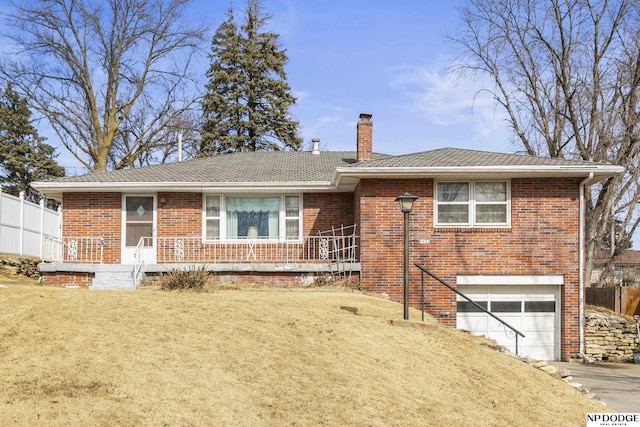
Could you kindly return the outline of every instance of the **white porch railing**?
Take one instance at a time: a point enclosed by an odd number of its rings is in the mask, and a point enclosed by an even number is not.
[[[333,230],[314,236],[306,236],[299,240],[278,240],[266,238],[237,239],[217,242],[203,242],[202,236],[174,237],[144,237],[140,239],[134,254],[135,259],[134,276],[138,274],[144,261],[143,251],[155,246],[157,264],[194,263],[212,264],[225,263],[311,263],[356,262],[357,237],[354,225]],[[103,249],[106,243],[101,237],[65,237],[61,239],[45,236],[43,243],[43,260],[52,262],[101,264],[103,260]]]
[[[338,237],[330,236],[308,236],[299,241],[287,241],[264,239],[236,239],[232,241],[206,243],[202,241],[202,237],[166,237],[144,238],[140,239],[155,239],[156,253],[156,259],[158,264],[189,263],[295,263],[332,262],[356,262],[356,235]],[[150,241],[145,241],[138,245],[139,249],[151,245]]]
[[[44,236],[43,240],[42,255],[42,260],[50,262],[79,263],[102,264],[103,260],[103,249],[105,245],[105,241],[101,238],[97,237],[65,237],[61,238]]]

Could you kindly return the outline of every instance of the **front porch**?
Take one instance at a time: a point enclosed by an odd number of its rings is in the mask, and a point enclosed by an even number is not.
[[[135,248],[128,249],[134,255],[127,259],[123,252],[119,263],[106,263],[104,254],[108,245],[118,245],[122,242],[107,242],[101,237],[64,237],[60,239],[44,238],[42,262],[39,267],[49,284],[62,286],[64,281],[72,281],[71,285],[91,287],[97,283],[113,282],[127,280],[134,289],[145,277],[156,276],[174,269],[189,269],[203,266],[210,272],[221,279],[252,282],[263,282],[266,276],[272,282],[296,283],[300,285],[309,285],[319,278],[329,276],[335,280],[359,276],[360,266],[357,255],[358,237],[355,232],[357,226],[353,225],[294,240],[261,238],[245,238],[214,242],[204,242],[201,236],[157,237],[142,237]]]

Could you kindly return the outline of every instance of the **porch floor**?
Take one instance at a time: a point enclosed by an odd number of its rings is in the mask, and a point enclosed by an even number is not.
[[[321,263],[232,263],[202,264],[191,263],[161,264],[142,264],[141,273],[157,273],[166,272],[175,269],[187,269],[205,266],[208,272],[260,272],[269,273],[273,272],[302,273],[313,273],[360,272],[361,266],[359,262],[342,262],[330,263],[325,262]],[[134,264],[93,264],[75,263],[41,262],[38,267],[41,272],[94,273],[100,271],[133,271]]]

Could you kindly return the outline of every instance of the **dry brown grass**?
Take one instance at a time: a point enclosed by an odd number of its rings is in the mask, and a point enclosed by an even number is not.
[[[389,326],[388,320],[402,318],[402,305],[358,293],[310,291],[219,291],[211,293],[166,292],[154,290],[125,291],[95,291],[12,285],[0,291],[0,425],[173,426],[200,425],[231,426],[316,426],[423,426],[583,426],[586,412],[606,412],[604,405],[588,399],[564,382],[519,361],[478,344],[478,340],[429,319],[430,329],[415,329]],[[418,312],[411,312],[412,319],[419,319]]]

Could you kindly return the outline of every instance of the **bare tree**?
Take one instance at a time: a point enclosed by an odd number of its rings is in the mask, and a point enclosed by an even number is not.
[[[156,148],[156,137],[168,123],[176,120],[195,103],[197,85],[188,72],[193,56],[203,39],[203,30],[186,21],[182,15],[189,0],[40,0],[13,5],[13,10],[7,17],[9,28],[4,40],[12,40],[17,51],[0,68],[3,75],[31,100],[34,109],[47,119],[66,148],[90,171],[102,171],[127,167]],[[135,121],[137,129],[135,136],[123,125]],[[128,138],[128,144],[116,143],[118,139]]]
[[[179,143],[182,151],[180,155],[182,159],[194,158],[198,152],[200,121],[199,115],[193,111],[184,111],[180,114],[172,115],[160,125],[150,126],[145,115],[145,111],[139,110],[125,117],[114,139],[108,161],[109,165],[115,165],[119,163],[122,167],[150,165],[178,160]]]
[[[553,0],[537,1],[515,0],[470,0],[461,10],[462,28],[460,32],[449,37],[462,49],[458,71],[475,73],[492,78],[495,87],[488,88],[495,100],[506,111],[518,145],[526,154],[612,163],[626,168],[624,176],[613,177],[591,187],[586,196],[586,277],[590,277],[595,253],[615,217],[624,231],[616,236],[616,246],[626,248],[640,221],[636,211],[640,194],[638,165],[640,158],[639,130],[640,50],[639,3],[634,0]]]

